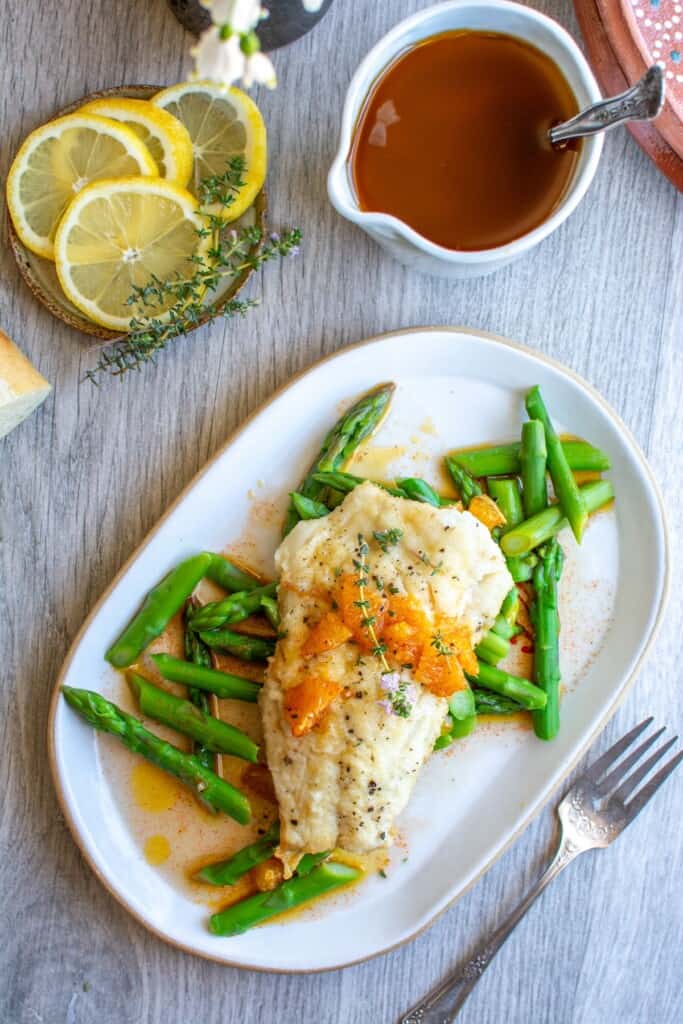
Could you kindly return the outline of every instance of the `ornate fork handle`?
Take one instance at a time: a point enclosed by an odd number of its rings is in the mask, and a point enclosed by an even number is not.
[[[547,885],[579,854],[585,851],[585,846],[578,846],[563,834],[555,857],[547,869],[527,895],[498,928],[464,965],[459,966],[426,996],[422,1002],[411,1009],[401,1020],[400,1024],[448,1024],[453,1021],[474,986],[520,920]]]

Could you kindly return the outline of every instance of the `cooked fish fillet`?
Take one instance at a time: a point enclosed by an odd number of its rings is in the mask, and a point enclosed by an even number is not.
[[[370,482],[355,488],[338,508],[323,519],[300,522],[279,547],[276,557],[280,580],[279,603],[283,635],[270,662],[260,700],[267,756],[279,805],[281,828],[280,856],[291,871],[302,854],[339,847],[359,854],[392,844],[395,819],[409,799],[420,768],[432,750],[447,710],[447,700],[416,684],[414,690],[415,703],[408,717],[390,713],[381,681],[385,669],[377,656],[349,640],[326,652],[305,659],[301,651],[312,626],[335,606],[335,588],[341,575],[356,572],[359,543],[367,542],[367,573],[376,589],[413,596],[432,622],[446,615],[471,628],[475,643],[492,623],[512,582],[501,553],[485,526],[469,514],[450,507],[439,508],[395,497]],[[287,714],[287,692],[312,675],[323,676],[344,688],[312,730],[296,737]],[[413,683],[412,669],[403,669],[400,678]],[[391,543],[379,543],[388,530],[394,532]]]

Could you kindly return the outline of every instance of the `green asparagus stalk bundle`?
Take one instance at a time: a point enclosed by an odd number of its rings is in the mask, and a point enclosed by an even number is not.
[[[250,928],[295,907],[355,881],[360,878],[363,871],[334,861],[325,861],[303,876],[300,867],[296,875],[270,892],[260,893],[230,906],[224,910],[211,916],[209,926],[212,933],[224,937],[242,934]]]
[[[248,591],[261,587],[261,582],[258,578],[239,569],[223,556],[216,554],[212,554],[210,563],[205,576],[229,592],[235,592]]]
[[[524,515],[527,519],[546,508],[548,503],[547,483],[546,479],[547,457],[545,430],[543,423],[537,419],[531,419],[523,424],[520,458],[523,493],[523,503]]]
[[[233,885],[253,868],[271,858],[276,851],[279,841],[279,824],[277,820],[264,836],[253,843],[245,847],[228,859],[205,866],[194,876],[197,880],[216,886],[226,886]]]
[[[536,735],[541,739],[552,740],[559,732],[559,705],[561,676],[559,657],[559,638],[558,587],[563,565],[563,551],[556,539],[552,539],[542,550],[541,559],[534,572],[535,600],[530,611],[535,634],[534,647],[534,680],[548,697],[544,707],[534,711],[533,720]]]
[[[186,604],[184,612],[184,648],[187,661],[180,663],[200,671],[202,665],[207,671],[211,664],[210,653],[198,636],[193,632],[189,626],[188,620],[193,610],[192,598]],[[210,713],[209,697],[202,688],[190,687],[188,691],[188,697],[194,705],[206,714]],[[212,752],[200,742],[195,741],[193,745],[193,751],[204,766],[211,769],[215,768],[215,759]]]
[[[360,398],[337,422],[325,437],[319,453],[297,490],[299,494],[317,501],[321,499],[323,487],[314,477],[315,473],[340,470],[346,465],[361,443],[372,435],[385,417],[395,389],[394,383],[386,383],[375,388]],[[287,534],[300,519],[294,504],[290,504],[283,533]]]
[[[200,632],[215,629],[240,622],[261,609],[261,603],[263,598],[275,597],[277,590],[277,583],[270,584],[247,591],[233,593],[225,599],[208,603],[193,611],[189,618],[189,625],[193,631]]]
[[[205,552],[184,561],[169,573],[163,581],[150,591],[137,615],[106,653],[105,657],[115,668],[124,668],[132,664],[152,641],[163,632],[171,619],[182,607],[211,565],[213,556]]]
[[[246,678],[178,659],[165,653],[152,655],[152,660],[163,678],[186,686],[213,694],[222,699],[235,699],[255,703],[261,688],[260,684]]]
[[[526,679],[512,675],[480,660],[478,676],[467,676],[471,685],[490,690],[515,701],[527,710],[541,709],[545,707],[547,700],[546,692]]]
[[[521,463],[520,459],[521,443],[515,443],[475,449],[456,450],[450,454],[450,458],[471,475],[476,478],[506,476],[515,476],[521,474]],[[569,466],[573,472],[583,471],[602,472],[610,469],[609,457],[599,449],[582,440],[569,440],[560,442]]]
[[[468,508],[472,498],[483,493],[482,489],[474,477],[469,474],[463,467],[450,456],[446,456],[445,461],[448,470],[464,507]]]
[[[569,524],[564,516],[562,507],[558,504],[554,504],[521,523],[501,537],[501,547],[509,562],[513,557],[524,556],[550,539]],[[614,498],[614,491],[611,482],[605,479],[584,484],[579,490],[585,509],[591,514],[605,505]]]
[[[69,705],[94,728],[117,736],[126,747],[181,780],[212,811],[222,811],[243,825],[250,821],[250,804],[246,796],[206,767],[193,755],[184,752],[148,731],[138,719],[125,712],[95,692],[63,686],[62,692]]]
[[[201,631],[199,635],[202,641],[210,648],[223,650],[243,660],[250,661],[264,661],[273,655],[275,644],[273,640],[237,633],[226,628],[209,631]]]
[[[547,465],[559,504],[570,525],[577,542],[581,541],[588,516],[588,511],[569,465],[560,440],[556,433],[537,385],[526,396],[526,406],[529,417],[541,421],[544,428],[547,453]]]
[[[258,746],[247,735],[237,728],[210,715],[194,705],[191,701],[180,698],[156,686],[138,674],[131,672],[128,677],[130,687],[138,701],[141,710],[144,715],[170,727],[190,737],[212,752],[230,754],[254,763],[258,760]]]

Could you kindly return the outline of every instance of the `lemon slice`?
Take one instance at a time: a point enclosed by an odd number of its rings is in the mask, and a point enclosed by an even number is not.
[[[154,277],[161,281],[178,277],[192,277],[196,268],[188,262],[193,255],[205,252],[211,240],[198,237],[202,221],[197,212],[197,201],[190,193],[165,179],[144,177],[99,181],[83,189],[70,203],[60,223],[55,240],[56,270],[64,293],[79,310],[96,323],[114,330],[128,331],[131,318],[142,313],[161,319],[175,301],[170,297],[165,303],[137,308],[127,303],[135,287],[146,287]]]
[[[152,98],[152,103],[166,110],[185,125],[192,140],[194,155],[193,173],[188,188],[198,196],[200,182],[207,177],[224,174],[229,160],[236,156],[243,156],[245,161],[244,183],[230,208],[220,210],[226,221],[236,220],[251,205],[264,184],[267,162],[266,128],[258,108],[243,91],[209,82],[198,81],[182,83],[163,90]]]
[[[7,184],[7,201],[13,224],[20,239],[30,250],[49,259],[54,259],[54,238],[57,227],[67,205],[84,186],[97,179],[136,175],[158,175],[158,169],[147,148],[131,130],[117,122],[92,114],[72,114],[57,119],[33,131],[23,143],[10,169]]]
[[[192,141],[187,130],[178,120],[165,110],[147,101],[121,97],[109,97],[89,102],[79,109],[81,113],[94,113],[122,123],[136,134],[146,146],[158,167],[161,176],[185,187],[190,180],[193,164],[193,152]]]

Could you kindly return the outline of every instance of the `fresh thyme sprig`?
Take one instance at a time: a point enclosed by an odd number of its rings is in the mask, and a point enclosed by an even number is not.
[[[128,300],[132,314],[129,330],[125,337],[102,351],[95,367],[85,374],[95,385],[103,373],[120,376],[149,362],[154,363],[156,355],[172,340],[185,334],[201,322],[218,317],[244,316],[258,301],[231,299],[221,305],[203,300],[226,279],[235,281],[248,271],[257,269],[269,261],[297,253],[301,240],[300,229],[289,229],[280,235],[272,234],[264,242],[260,228],[253,226],[238,229],[227,227],[221,213],[232,205],[244,181],[245,162],[240,156],[230,159],[225,173],[206,178],[200,183],[199,210],[203,225],[196,230],[200,239],[211,239],[205,253],[197,253],[188,259],[189,268],[185,275],[179,273],[165,281],[153,275],[145,286],[135,286]]]
[[[369,584],[368,554],[370,549],[362,534],[358,534],[358,545],[356,550],[357,558],[352,562],[358,573],[356,582],[359,590],[359,600],[353,603],[362,610],[361,624],[367,631],[373,644],[372,652],[381,662],[385,671],[390,674],[391,670],[385,655],[387,648],[378,638],[374,625],[376,620],[369,612],[371,607],[370,602],[367,597],[367,588]]]
[[[455,652],[454,647],[449,644],[444,640],[439,629],[432,637],[430,642],[437,652],[438,655],[448,657],[452,656]]]

